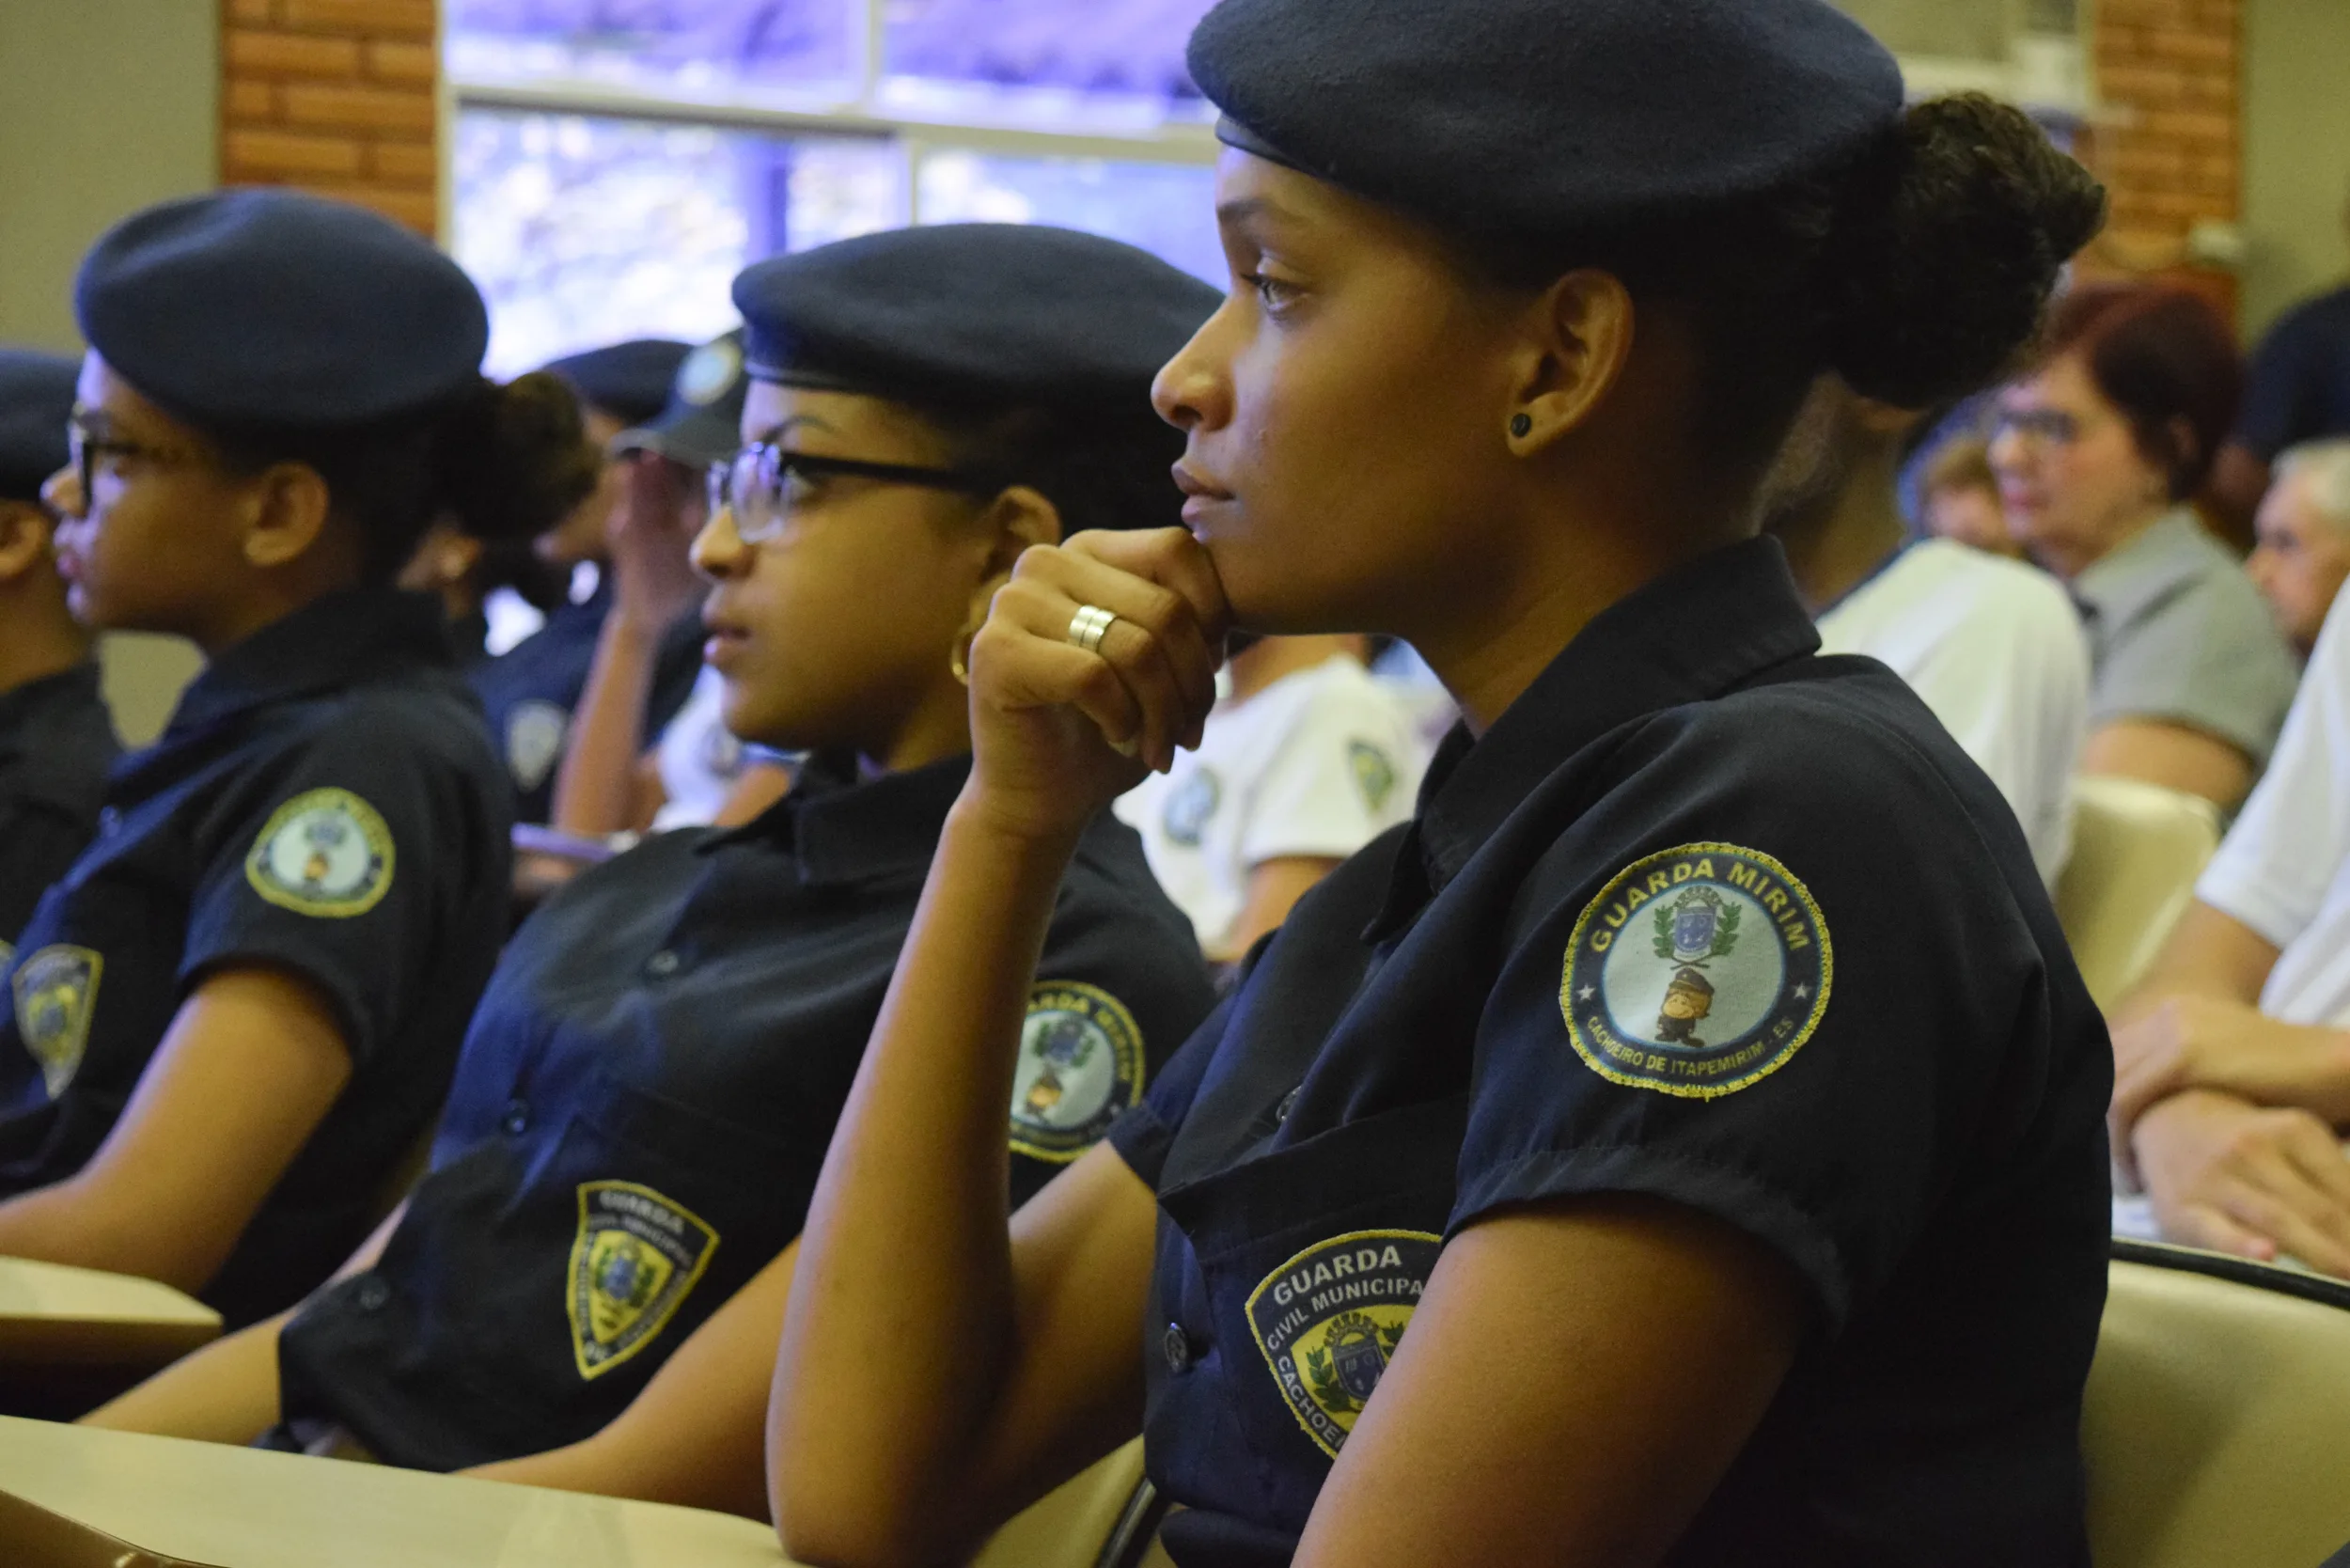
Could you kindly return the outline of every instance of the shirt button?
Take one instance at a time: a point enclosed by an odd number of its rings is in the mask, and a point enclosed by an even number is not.
[[[527,1131],[531,1121],[529,1105],[525,1100],[517,1098],[509,1102],[502,1121],[503,1128],[510,1136],[520,1137]]]
[[[1193,1350],[1190,1338],[1180,1325],[1170,1322],[1165,1331],[1162,1343],[1163,1353],[1170,1372],[1180,1374],[1188,1369],[1193,1359]]]
[[[102,836],[112,837],[120,827],[120,813],[118,808],[110,806],[102,808],[98,820],[99,830]]]
[[[1276,1109],[1275,1115],[1277,1125],[1286,1122],[1293,1108],[1301,1091],[1302,1086],[1291,1090],[1279,1102]]]
[[[388,1304],[392,1294],[390,1285],[379,1277],[369,1275],[359,1280],[355,1297],[357,1304],[362,1310],[369,1312],[379,1311]]]
[[[653,954],[648,961],[646,966],[648,973],[657,979],[666,979],[677,973],[682,962],[673,949],[665,949]]]

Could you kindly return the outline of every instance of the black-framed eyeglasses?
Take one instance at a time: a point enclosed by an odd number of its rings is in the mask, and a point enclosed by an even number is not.
[[[2076,415],[2059,409],[2038,408],[1997,412],[1993,423],[1993,436],[2011,435],[2020,439],[2058,446],[2069,446],[2078,440],[2082,432],[2081,422]]]
[[[987,496],[1001,489],[1003,481],[975,470],[920,466],[804,453],[762,443],[746,447],[728,461],[713,464],[709,471],[709,504],[713,518],[723,509],[730,512],[736,536],[747,544],[760,544],[777,536],[791,514],[793,480],[842,477]]]
[[[130,441],[95,432],[84,418],[78,415],[68,419],[69,458],[77,477],[81,507],[85,515],[92,503],[97,463],[101,458],[136,460],[158,463],[196,462],[200,454],[189,448]]]

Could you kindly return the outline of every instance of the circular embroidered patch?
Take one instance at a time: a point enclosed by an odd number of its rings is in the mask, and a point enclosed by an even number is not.
[[[691,405],[703,408],[718,401],[732,387],[744,366],[742,353],[732,340],[719,338],[693,350],[682,365],[673,384],[677,396]]]
[[[1199,846],[1208,822],[1213,818],[1221,802],[1221,785],[1216,774],[1204,766],[1196,766],[1187,779],[1168,794],[1163,813],[1162,827],[1169,842],[1187,848]]]
[[[532,698],[517,703],[509,712],[506,726],[506,749],[509,770],[519,788],[526,792],[538,789],[551,775],[563,751],[571,718],[570,712],[556,703]]]
[[[1130,1012],[1110,993],[1082,982],[1042,981],[1033,988],[1017,1060],[1010,1115],[1010,1147],[1014,1152],[1053,1163],[1069,1163],[1099,1140],[1118,1116],[1139,1101],[1145,1069],[1142,1036]]]
[[[245,863],[248,882],[257,893],[271,903],[314,917],[351,917],[366,913],[379,902],[393,881],[395,846],[385,821],[368,802],[344,789],[327,788],[306,792],[278,808],[258,837]]]
[[[1811,1035],[1827,1007],[1833,970],[1831,943],[1825,917],[1807,888],[1781,863],[1757,851],[1724,843],[1694,843],[1649,855],[1617,873],[1580,915],[1570,939],[1561,993],[1561,1009],[1574,1048],[1592,1070],[1612,1082],[1690,1098],[1715,1098],[1747,1087],[1784,1065]]]

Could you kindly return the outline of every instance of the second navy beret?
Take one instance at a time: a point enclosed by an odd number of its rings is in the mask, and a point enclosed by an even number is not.
[[[1896,61],[1864,28],[1822,0],[1222,0],[1194,30],[1186,55],[1195,81],[1224,116],[1223,139],[1414,216],[1473,233],[1571,236],[1769,191],[1853,157],[1898,122],[1904,97]]]
[[[463,271],[418,236],[367,210],[317,196],[274,189],[240,189],[166,202],[134,214],[105,233],[84,259],[73,297],[84,338],[130,384],[180,418],[231,427],[337,429],[422,411],[455,396],[476,382],[488,338],[487,307]]]
[[[835,386],[917,402],[1003,403],[1089,409],[1131,403],[1145,416],[1150,382],[1221,303],[1221,291],[1136,247],[1098,236],[1047,226],[957,223],[877,232],[757,263],[737,276],[732,296],[746,323],[748,369],[755,379]]]
[[[667,402],[681,363],[693,352],[691,344],[668,339],[648,338],[625,341],[568,355],[551,362],[543,368],[565,380],[589,407],[604,411],[627,426],[639,425],[658,416]]]
[[[67,428],[75,401],[79,362],[35,351],[0,349],[0,500],[38,501],[43,482],[69,461]]]

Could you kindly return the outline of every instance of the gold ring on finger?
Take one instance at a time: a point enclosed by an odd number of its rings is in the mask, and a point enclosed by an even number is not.
[[[1097,652],[1108,628],[1117,618],[1112,612],[1096,605],[1083,604],[1077,610],[1071,620],[1066,635],[1071,644],[1089,653]]]

